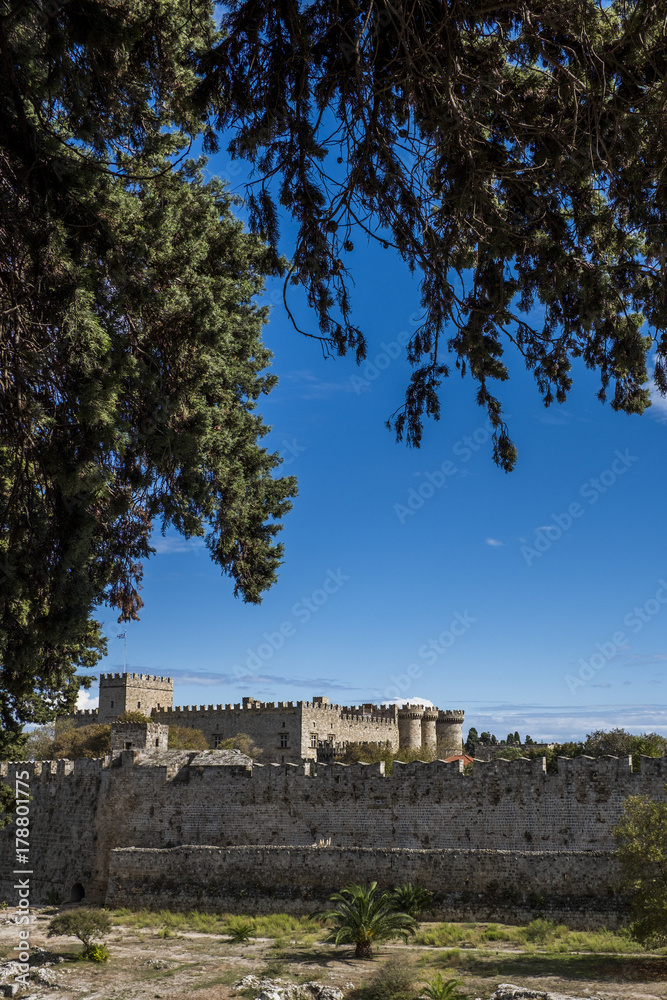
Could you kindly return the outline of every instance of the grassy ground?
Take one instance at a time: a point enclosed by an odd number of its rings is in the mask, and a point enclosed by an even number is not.
[[[421,923],[419,933],[406,944],[388,943],[362,972],[361,992],[351,1000],[392,1000],[371,984],[379,963],[398,956],[410,969],[415,991],[439,973],[445,978],[461,978],[464,995],[488,996],[497,983],[506,981],[546,986],[551,989],[578,990],[577,984],[621,986],[630,983],[645,983],[649,988],[645,996],[667,997],[667,949],[649,954],[623,930],[574,931],[542,918],[521,927],[496,923]],[[307,917],[298,918],[284,914],[240,918],[230,914],[181,913],[140,911],[132,913],[123,910],[113,913],[114,920],[127,927],[152,929],[161,935],[203,933],[224,936],[239,918],[251,926],[252,939],[265,939],[265,961],[255,970],[266,976],[300,980],[307,965],[306,978],[320,978],[313,966],[327,967],[336,955],[349,962],[349,950],[333,948],[324,942],[327,928]],[[653,995],[649,984],[657,984],[663,988]],[[406,1000],[398,995],[393,1000]]]
[[[122,909],[112,911],[112,918],[116,924],[138,929],[145,928],[157,928],[162,937],[167,937],[178,932],[183,933],[194,932],[227,936],[235,924],[241,920],[249,925],[251,938],[270,938],[280,942],[288,941],[295,943],[311,944],[325,935],[320,924],[308,917],[298,917],[282,913],[265,915],[256,917],[248,916],[239,917],[233,914],[213,914],[196,911],[177,913],[167,910],[153,911],[145,910],[133,911]]]
[[[240,1000],[234,984],[249,973],[296,982],[317,979],[344,988],[347,1000],[415,1000],[424,984],[440,973],[443,979],[458,978],[464,998],[487,1000],[500,982],[511,982],[531,988],[611,1000],[665,1000],[667,993],[667,950],[647,954],[624,933],[570,931],[566,928],[540,919],[522,927],[491,923],[421,923],[419,934],[406,945],[396,941],[381,945],[371,961],[357,961],[349,947],[335,948],[323,940],[327,930],[313,919],[277,914],[252,918],[225,914],[111,911],[114,928],[107,942],[112,958],[101,965],[75,960],[81,946],[68,938],[45,939],[48,923],[55,910],[37,911],[31,942],[62,954],[67,960],[55,968],[60,982],[58,991],[39,991],[44,1000],[153,1000]],[[251,924],[252,940],[234,945],[226,932],[239,920]],[[10,956],[17,928],[6,922],[0,928],[0,955]]]
[[[600,954],[644,954],[643,947],[631,939],[627,931],[612,931],[604,929],[592,931],[572,931],[567,926],[539,918],[522,927],[493,923],[441,923],[421,924],[418,934],[409,940],[409,945],[450,950],[453,962],[460,962],[460,948],[484,949],[489,947],[519,950],[525,954],[575,954],[585,952]],[[211,914],[195,911],[176,913],[169,911],[131,911],[122,909],[111,912],[114,923],[128,927],[156,929],[161,936],[168,937],[174,933],[194,932],[224,935],[229,934],[236,922],[241,921],[249,926],[251,938],[271,938],[280,947],[287,942],[308,946],[324,939],[327,930],[313,918],[278,914],[239,917],[232,914]]]
[[[519,927],[495,923],[485,924],[461,923],[439,923],[420,931],[413,940],[415,944],[441,948],[462,947],[482,948],[490,944],[497,945],[502,944],[512,946],[528,953],[543,952],[548,954],[586,952],[628,954],[643,953],[644,949],[630,938],[627,932],[609,931],[604,929],[592,931],[571,931],[565,926],[541,918]]]

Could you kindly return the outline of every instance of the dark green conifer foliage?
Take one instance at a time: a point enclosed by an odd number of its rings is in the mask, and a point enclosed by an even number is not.
[[[105,600],[127,621],[139,615],[142,560],[152,552],[148,539],[154,526],[172,527],[187,537],[205,535],[209,553],[245,601],[256,602],[274,581],[283,551],[275,538],[296,488],[293,478],[275,478],[280,459],[260,445],[268,429],[254,408],[277,380],[266,372],[271,356],[260,339],[267,312],[253,304],[265,276],[280,265],[257,237],[244,233],[222,184],[204,178],[203,163],[184,158],[204,123],[196,92],[199,59],[218,41],[211,4],[198,0],[108,2],[33,0],[16,4],[0,3],[0,558],[0,728],[9,747],[24,722],[43,722],[73,708],[79,688],[77,668],[94,666],[105,646],[94,610]]]
[[[354,323],[348,293],[355,240],[370,236],[395,249],[420,278],[423,319],[407,347],[414,370],[403,402],[387,423],[411,444],[420,444],[424,416],[439,417],[441,385],[454,368],[473,375],[478,403],[485,408],[494,428],[494,460],[508,471],[517,457],[503,416],[498,384],[509,377],[514,356],[532,372],[545,405],[567,399],[577,358],[600,374],[599,398],[626,413],[641,413],[648,404],[647,359],[656,348],[655,380],[660,391],[667,389],[667,272],[664,265],[667,212],[665,69],[667,62],[667,24],[660,0],[538,0],[482,4],[467,0],[287,0],[229,0],[223,6],[227,37],[209,57],[204,92],[218,102],[217,125],[233,129],[230,152],[251,162],[257,171],[250,203],[256,227],[278,243],[278,206],[289,209],[299,228],[287,281],[304,286],[327,349],[365,356],[366,338]]]

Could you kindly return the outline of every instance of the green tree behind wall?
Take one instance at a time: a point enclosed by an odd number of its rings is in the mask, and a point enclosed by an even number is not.
[[[627,798],[623,818],[614,831],[621,872],[621,890],[629,896],[629,910],[632,935],[647,947],[661,947],[667,944],[667,803],[651,801],[647,796]]]

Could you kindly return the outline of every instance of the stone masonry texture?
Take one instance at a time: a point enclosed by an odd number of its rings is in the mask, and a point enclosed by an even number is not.
[[[251,764],[248,758],[225,751],[123,751],[105,759],[1,764],[0,777],[13,788],[16,770],[29,771],[33,902],[42,902],[54,894],[66,902],[80,883],[87,902],[132,905],[216,906],[238,897],[245,907],[275,908],[277,899],[294,909],[309,909],[349,879],[421,883],[434,890],[444,913],[494,912],[497,917],[530,911],[576,915],[581,922],[612,922],[618,911],[613,833],[628,795],[645,795],[664,802],[667,759],[642,758],[640,771],[633,774],[630,758],[560,758],[557,774],[546,774],[544,760],[476,762],[471,773],[464,773],[461,761],[397,764],[391,777],[385,776],[383,764]],[[14,868],[14,826],[0,832],[3,873]],[[13,902],[12,875],[3,876],[0,898]]]

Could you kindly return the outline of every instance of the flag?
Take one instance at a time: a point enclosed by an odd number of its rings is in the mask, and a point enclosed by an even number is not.
[[[120,639],[125,639],[126,637],[126,633],[124,632],[122,633],[117,635],[117,638]]]

